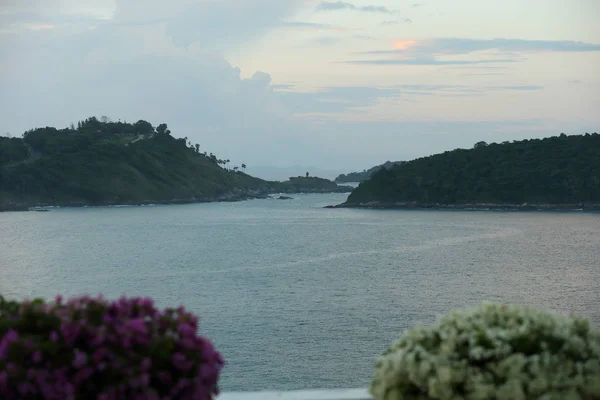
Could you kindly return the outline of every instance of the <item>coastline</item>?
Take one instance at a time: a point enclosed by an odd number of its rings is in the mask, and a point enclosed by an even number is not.
[[[37,208],[43,209],[48,208],[70,208],[93,207],[120,206],[168,205],[194,204],[199,203],[230,202],[236,202],[257,199],[266,199],[273,195],[285,193],[286,194],[300,194],[319,193],[323,194],[334,193],[350,193],[342,188],[338,191],[315,189],[309,189],[294,191],[268,190],[263,190],[235,191],[216,196],[163,199],[164,200],[138,200],[134,201],[120,200],[96,202],[72,201],[66,201],[50,203],[46,202],[0,203],[0,212],[15,212],[32,211]]]
[[[390,210],[394,209],[401,210],[451,210],[474,211],[600,211],[600,204],[587,204],[583,203],[569,204],[528,204],[530,203],[516,204],[482,203],[448,204],[426,204],[414,202],[392,202],[372,201],[364,203],[350,203],[346,202],[341,204],[327,206],[324,208],[343,208],[366,209],[385,209]]]

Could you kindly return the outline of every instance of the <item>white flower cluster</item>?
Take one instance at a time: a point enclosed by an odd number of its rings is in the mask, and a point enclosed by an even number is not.
[[[454,311],[449,315],[442,318],[432,327],[418,326],[407,331],[378,358],[375,364],[375,374],[369,390],[376,400],[436,399],[443,400],[522,400],[529,399],[552,400],[600,400],[600,332],[591,328],[588,321],[580,318],[563,316],[525,307],[484,303],[481,307],[462,311]]]

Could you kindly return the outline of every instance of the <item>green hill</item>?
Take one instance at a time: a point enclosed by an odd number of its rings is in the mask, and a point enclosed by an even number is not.
[[[328,181],[332,186],[316,188],[311,184],[303,185],[296,182],[269,182],[245,174],[236,167],[232,169],[226,168],[227,160],[221,160],[211,153],[200,152],[200,146],[191,144],[186,138],[174,138],[164,123],[155,128],[147,121],[139,121],[133,124],[118,122],[100,121],[93,117],[69,128],[59,129],[48,127],[27,131],[22,138],[0,138],[0,209],[13,209],[39,205],[86,205],[137,204],[157,202],[182,202],[236,200],[254,197],[266,197],[267,193],[311,191],[351,191]]]
[[[600,204],[600,134],[590,134],[569,136],[562,134],[557,137],[490,144],[478,142],[472,150],[460,149],[417,159],[388,169],[382,169],[373,174],[370,180],[362,182],[350,195],[344,206],[412,206],[423,207],[453,205],[489,205],[493,206],[514,205],[576,205],[588,206]]]

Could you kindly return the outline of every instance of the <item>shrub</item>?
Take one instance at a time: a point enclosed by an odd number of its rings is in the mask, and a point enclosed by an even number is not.
[[[591,329],[588,321],[575,317],[562,316],[530,308],[484,303],[481,307],[462,311],[456,311],[441,319],[432,327],[421,326],[408,330],[379,357],[375,364],[375,374],[369,390],[376,400],[426,399],[518,400],[529,399],[559,400],[578,399],[588,400],[600,398],[600,333]]]
[[[38,300],[19,303],[5,300],[0,295],[0,399],[96,399],[100,400],[121,399],[200,399],[211,399],[218,394],[217,380],[224,362],[209,340],[196,335],[198,318],[181,308],[160,311],[156,309],[151,299],[124,297],[112,303],[99,298],[81,297],[63,302],[59,296],[52,304]]]

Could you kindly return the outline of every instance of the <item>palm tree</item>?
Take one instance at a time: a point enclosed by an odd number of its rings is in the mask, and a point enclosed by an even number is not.
[[[245,163],[243,163],[242,162],[241,167],[244,171],[245,172],[246,167],[247,167]]]

